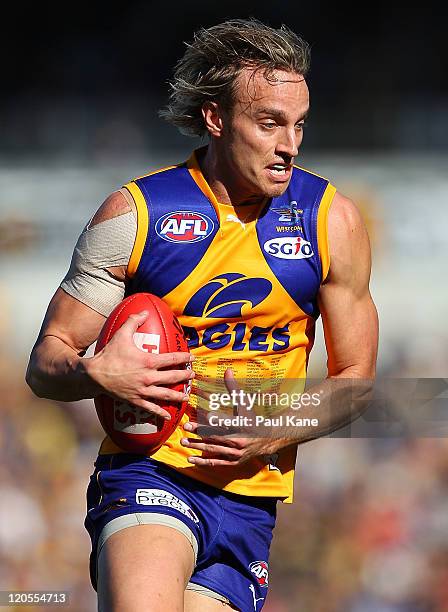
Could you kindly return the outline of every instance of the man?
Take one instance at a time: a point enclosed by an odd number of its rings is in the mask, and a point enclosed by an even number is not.
[[[133,345],[133,335],[148,314],[132,315],[103,350],[92,358],[82,358],[88,346],[95,341],[107,315],[125,294],[148,291],[161,296],[178,316],[187,333],[197,376],[225,380],[229,390],[236,388],[235,378],[304,379],[317,316],[322,313],[328,356],[328,380],[320,389],[325,393],[334,381],[366,381],[374,378],[377,343],[377,315],[369,292],[370,254],[367,234],[356,207],[325,179],[292,165],[298,154],[309,104],[306,76],[309,60],[308,45],[285,27],[275,30],[257,21],[232,20],[198,32],[175,71],[170,104],[162,115],[187,134],[208,136],[208,145],[194,152],[189,161],[137,179],[107,198],[79,238],[69,273],[51,301],[39,338],[32,352],[26,380],[38,395],[69,402],[105,393],[166,417],[159,400],[183,401],[183,395],[166,387],[195,376],[183,367],[190,354],[147,355]],[[260,610],[267,594],[268,557],[277,500],[291,501],[296,444],[320,436],[352,420],[357,415],[346,395],[334,410],[303,411],[321,419],[315,431],[298,428],[296,435],[252,438],[198,437],[197,424],[186,418],[163,447],[150,458],[125,454],[108,439],[103,442],[88,492],[87,527],[92,539],[91,573],[101,609],[135,611]]]

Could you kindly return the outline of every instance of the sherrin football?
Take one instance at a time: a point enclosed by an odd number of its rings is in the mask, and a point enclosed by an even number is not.
[[[175,429],[186,410],[188,402],[176,403],[157,401],[157,404],[171,414],[171,420],[167,420],[138,407],[104,394],[96,397],[94,401],[99,419],[104,430],[119,447],[128,452],[140,454],[149,454],[156,451],[169,437]],[[137,330],[133,337],[135,345],[141,350],[151,353],[188,352],[188,346],[181,325],[169,307],[158,297],[149,293],[136,293],[124,299],[110,314],[101,331],[96,344],[95,354],[102,350],[131,314],[137,314],[146,309],[149,313],[147,319]],[[189,392],[188,385],[180,383],[169,388],[185,393]],[[190,363],[183,366],[190,368]]]

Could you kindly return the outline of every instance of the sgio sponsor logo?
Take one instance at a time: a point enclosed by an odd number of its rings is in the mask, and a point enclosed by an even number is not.
[[[282,259],[303,259],[312,257],[314,253],[310,242],[300,237],[278,237],[266,241],[263,246],[265,252],[274,257]]]

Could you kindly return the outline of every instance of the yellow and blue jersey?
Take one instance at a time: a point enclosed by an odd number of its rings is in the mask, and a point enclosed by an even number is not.
[[[220,379],[230,366],[238,379],[305,379],[309,353],[313,345],[315,321],[319,315],[317,300],[318,291],[329,270],[327,219],[329,208],[336,190],[327,180],[302,168],[294,167],[289,185],[284,194],[259,205],[232,206],[218,201],[203,177],[195,152],[187,162],[139,178],[126,185],[135,200],[137,209],[137,236],[128,268],[127,294],[149,292],[161,297],[177,316],[188,336],[190,350],[195,356],[194,369],[199,376],[209,379]],[[291,445],[280,451],[274,468],[261,456],[239,466],[211,467],[192,465],[186,460],[193,452],[181,446],[180,439],[186,435],[181,425],[152,457],[191,477],[218,488],[243,495],[280,497],[290,502],[292,495],[296,445]],[[103,442],[101,453],[120,452],[109,438]]]

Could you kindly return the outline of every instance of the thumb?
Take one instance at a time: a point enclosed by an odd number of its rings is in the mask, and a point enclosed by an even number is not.
[[[131,314],[125,322],[121,327],[122,332],[127,335],[132,336],[143,323],[147,320],[150,311],[144,310],[139,313]]]
[[[236,379],[233,371],[231,368],[227,368],[224,374],[224,381],[229,394],[233,392],[240,393],[240,387]],[[240,411],[240,407],[237,403],[234,407],[233,413],[235,417],[238,415]]]
[[[238,391],[239,391],[239,387],[237,382],[233,371],[231,368],[227,368],[224,374],[224,381],[227,389],[230,394],[233,390]]]

